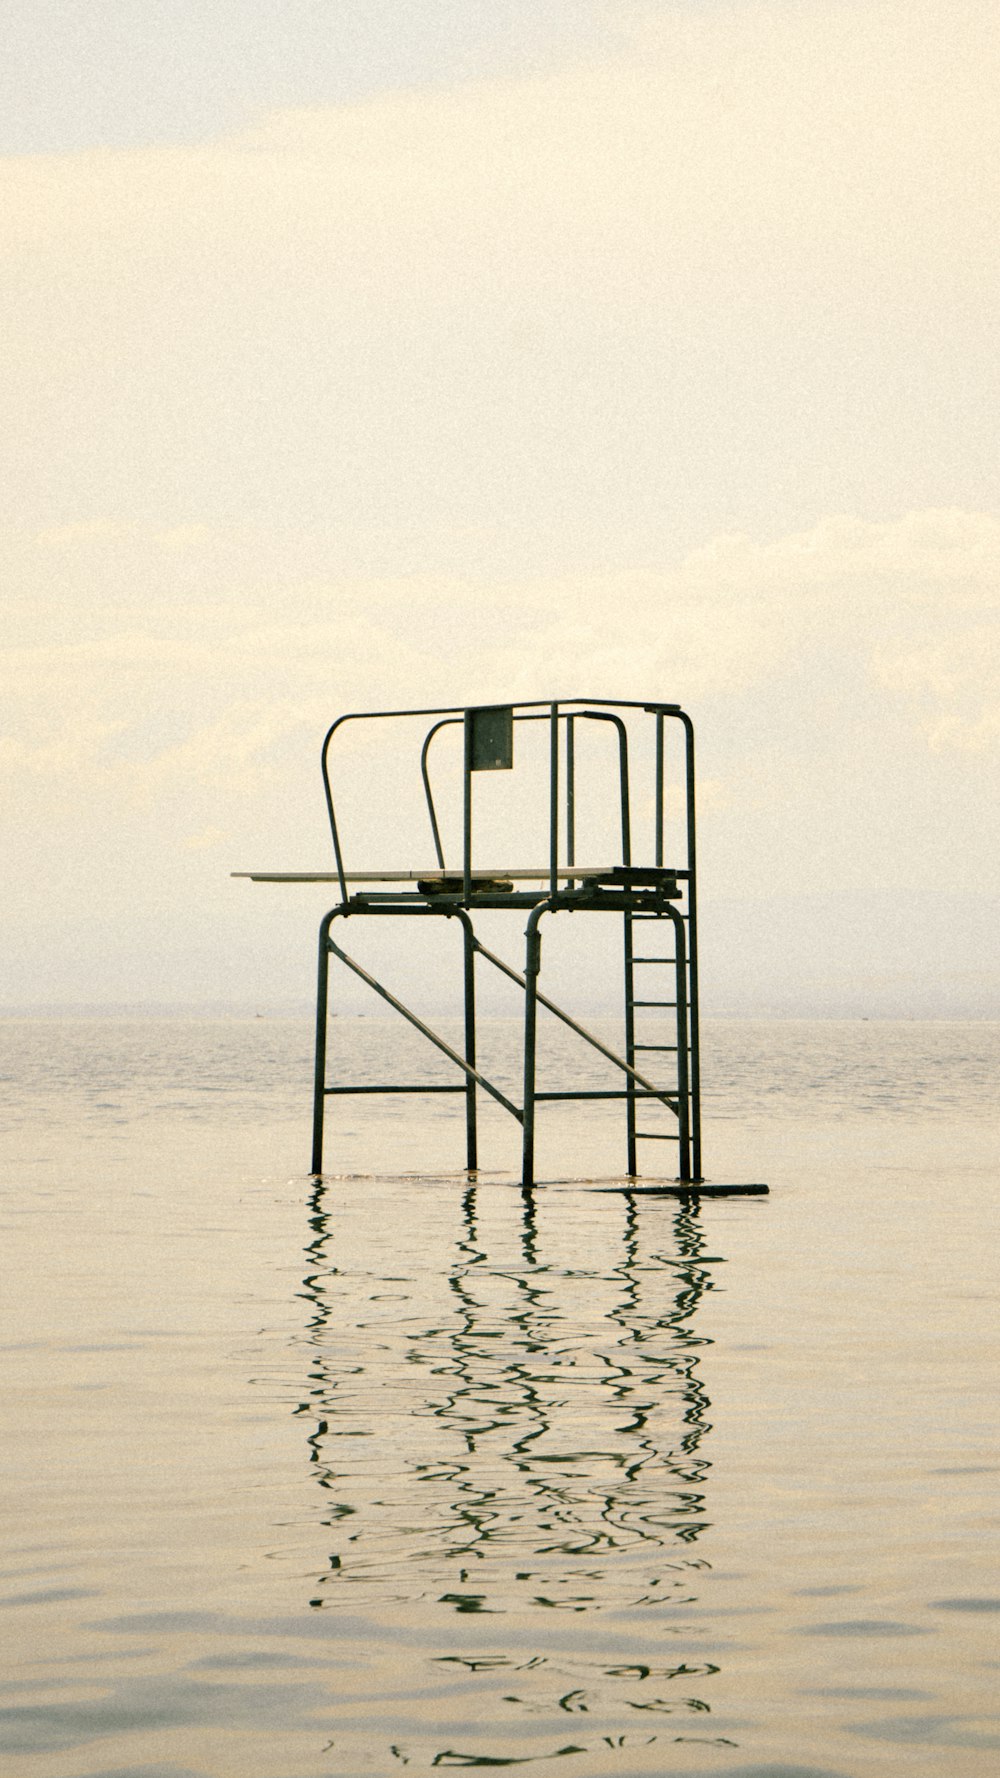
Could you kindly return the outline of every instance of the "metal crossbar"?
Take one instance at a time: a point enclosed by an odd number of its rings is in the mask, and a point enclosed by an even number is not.
[[[464,1084],[421,1083],[415,1084],[382,1083],[378,1084],[355,1084],[325,1085],[323,1091],[326,1096],[338,1095],[390,1094],[462,1093],[466,1090]]]
[[[438,1034],[333,941],[327,937],[327,948],[331,952],[440,1050],[472,1080],[489,1094],[520,1122],[524,1114],[498,1088],[464,1059]],[[382,1091],[393,1091],[391,1087]]]

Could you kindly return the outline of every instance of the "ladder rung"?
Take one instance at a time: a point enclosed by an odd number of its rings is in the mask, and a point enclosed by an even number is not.
[[[672,1008],[676,1007],[676,1002],[671,1001],[667,1002],[659,1000],[641,1000],[635,999],[632,1003],[633,1007],[657,1007]]]
[[[646,964],[674,965],[678,959],[672,957],[668,958],[646,957],[633,957],[632,961],[633,965]]]
[[[660,1140],[675,1141],[679,1140],[679,1132],[667,1133],[662,1133],[642,1132],[637,1130],[635,1134],[637,1140]]]
[[[667,1053],[676,1053],[678,1046],[674,1045],[638,1044],[633,1044],[632,1048],[636,1051],[641,1051]]]

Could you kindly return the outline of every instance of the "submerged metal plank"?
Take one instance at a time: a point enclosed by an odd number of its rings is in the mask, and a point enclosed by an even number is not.
[[[620,1184],[595,1186],[592,1190],[639,1196],[700,1197],[755,1196],[769,1195],[769,1187],[766,1183],[722,1184],[702,1182],[658,1182],[626,1181]]]

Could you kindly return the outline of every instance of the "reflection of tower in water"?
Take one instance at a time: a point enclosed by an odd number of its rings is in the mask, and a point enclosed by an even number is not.
[[[311,1305],[309,1393],[298,1411],[316,1420],[309,1437],[312,1469],[326,1499],[324,1518],[337,1537],[314,1604],[416,1601],[464,1613],[654,1611],[689,1600],[693,1571],[706,1566],[695,1546],[706,1527],[708,1400],[699,1372],[700,1350],[709,1342],[692,1324],[717,1260],[706,1255],[697,1199],[682,1200],[667,1220],[665,1199],[646,1204],[627,1194],[615,1252],[607,1252],[611,1221],[622,1213],[618,1198],[556,1199],[557,1220],[542,1238],[538,1194],[524,1190],[516,1223],[508,1193],[466,1190],[461,1233],[446,1264],[415,1228],[368,1242],[363,1265],[330,1263],[340,1253],[326,1187],[317,1182],[311,1205],[310,1270],[303,1287]],[[549,1254],[557,1227],[564,1259]]]

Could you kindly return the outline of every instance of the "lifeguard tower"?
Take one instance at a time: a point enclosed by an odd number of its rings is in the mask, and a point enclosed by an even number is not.
[[[234,872],[260,882],[335,882],[340,898],[322,921],[319,939],[312,1172],[322,1174],[326,1100],[340,1094],[456,1093],[464,1096],[466,1166],[478,1166],[477,1094],[489,1094],[522,1128],[522,1184],[534,1184],[536,1115],[544,1101],[620,1100],[624,1107],[626,1176],[637,1179],[642,1145],[676,1144],[678,1183],[695,1187],[701,1183],[696,887],[694,738],[690,717],[676,704],[577,698],[436,709],[351,712],[333,722],[322,744],[322,774],[336,866],[329,872]],[[425,867],[368,869],[345,857],[334,789],[334,761],[348,725],[375,725],[378,744],[411,751],[413,792],[426,803],[426,842],[435,862]],[[345,950],[333,935],[343,921],[386,919],[456,919],[461,928],[464,1035],[462,1053]],[[328,989],[331,961],[358,977],[450,1060],[458,1076],[451,1084],[372,1081],[352,1084],[330,1077],[336,1061],[328,1041]],[[623,1054],[616,1051],[541,990],[541,922],[567,912],[618,917],[622,925]],[[476,978],[479,965],[494,969],[523,992],[523,1093],[519,1106],[477,1067]],[[536,1089],[540,1007],[570,1028],[620,1072],[620,1085],[611,1089]],[[502,862],[481,856],[476,815],[479,775],[519,771],[523,763],[532,781],[525,788],[538,820],[512,824]],[[488,948],[476,933],[476,917],[488,909],[526,916],[523,972]],[[450,834],[434,794],[434,774],[451,753],[451,799],[458,813]],[[529,829],[542,835],[543,858],[522,855]],[[587,858],[577,859],[577,837],[586,826]],[[668,811],[671,860],[666,858]]]

